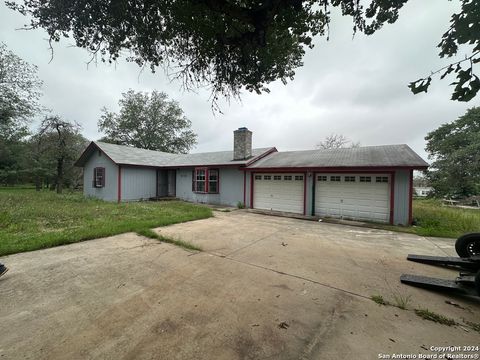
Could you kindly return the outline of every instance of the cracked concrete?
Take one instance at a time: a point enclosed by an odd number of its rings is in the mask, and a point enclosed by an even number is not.
[[[408,262],[404,259],[409,252],[436,255],[454,254],[453,239],[424,239],[414,235],[252,214],[240,210],[227,213],[216,212],[214,218],[155,229],[160,233],[191,242],[202,247],[205,251],[196,253],[129,233],[117,236],[1,258],[12,270],[0,280],[0,320],[3,330],[0,339],[0,359],[286,359],[377,359],[379,353],[428,353],[423,347],[478,344],[478,334],[465,326],[448,327],[420,319],[411,311],[404,311],[394,307],[381,307],[368,298],[376,293],[394,302],[394,295],[411,296],[410,308],[426,308],[462,322],[462,317],[480,323],[479,302],[400,285],[398,277],[404,272],[451,278],[456,276],[453,271]],[[463,309],[447,304],[445,299],[460,304]],[[288,328],[278,327],[281,322],[287,322]]]

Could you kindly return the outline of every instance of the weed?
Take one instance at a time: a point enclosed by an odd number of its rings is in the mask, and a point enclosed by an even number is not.
[[[157,234],[157,233],[150,229],[143,229],[143,230],[136,231],[139,235],[158,240],[164,242],[176,245],[189,250],[201,251],[203,250],[199,247],[187,242],[181,240],[177,240],[172,238]]]
[[[427,309],[415,309],[415,314],[420,317],[426,320],[432,321],[438,323],[449,326],[453,326],[457,324],[458,323],[454,320],[433,312]]]
[[[394,294],[393,296],[394,298],[395,304],[393,305],[403,310],[407,310],[408,308],[408,304],[410,303],[411,299],[411,295]]]
[[[384,300],[384,298],[380,295],[372,295],[370,298],[376,303],[380,305],[389,305],[388,301]]]
[[[237,208],[239,209],[243,209],[245,208],[245,204],[243,202],[239,201],[237,204]]]

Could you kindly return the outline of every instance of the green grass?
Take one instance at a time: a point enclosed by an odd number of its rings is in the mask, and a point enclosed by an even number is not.
[[[145,233],[147,229],[183,222],[211,217],[213,212],[207,207],[177,201],[161,202],[135,202],[118,204],[84,197],[79,193],[67,193],[60,195],[50,191],[37,192],[33,190],[25,189],[0,188],[0,256],[50,247],[127,232]]]
[[[414,200],[413,205],[413,214],[416,225],[413,229],[418,235],[427,236],[449,237],[454,238],[468,232],[480,232],[480,210],[470,209],[454,208],[442,205],[441,201],[435,200]]]
[[[411,233],[423,236],[432,236],[439,237],[456,238],[465,233],[472,232],[480,232],[480,210],[457,208],[444,206],[440,200],[426,199],[415,199],[413,202],[413,218],[416,225],[411,227],[387,225],[376,223],[369,223],[369,227],[386,230]]]

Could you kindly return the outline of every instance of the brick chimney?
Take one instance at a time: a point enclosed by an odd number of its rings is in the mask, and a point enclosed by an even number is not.
[[[233,160],[244,160],[250,158],[252,155],[252,132],[245,127],[241,127],[234,131],[234,149],[233,153],[234,157]]]

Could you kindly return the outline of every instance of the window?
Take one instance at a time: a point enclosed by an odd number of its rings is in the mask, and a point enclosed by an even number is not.
[[[330,181],[335,182],[339,182],[341,181],[341,177],[339,176],[330,176]]]
[[[376,182],[379,183],[388,183],[388,176],[377,176],[376,178]]]
[[[327,181],[327,176],[325,175],[320,175],[322,176],[318,176],[317,179],[319,181]]]
[[[281,175],[274,175],[273,178],[275,180],[281,180],[282,179]]]
[[[371,181],[371,177],[369,176],[360,176],[359,179],[360,182],[366,182],[370,183]]]
[[[192,191],[200,193],[219,193],[219,169],[201,168],[196,168],[192,173]]]
[[[356,177],[354,176],[345,176],[344,179],[345,182],[354,182],[356,181]]]
[[[255,180],[261,180],[262,178],[262,176],[260,175],[255,175]]]
[[[263,179],[266,180],[271,180],[271,175],[264,175]]]
[[[292,176],[290,175],[285,175],[284,178],[284,180],[292,180]]]
[[[198,192],[206,192],[206,169],[196,169],[195,172],[195,191]]]
[[[219,172],[218,169],[209,169],[208,172],[208,180],[209,178],[208,185],[208,192],[211,193],[218,193],[218,182],[219,178],[218,176]]]
[[[94,167],[93,182],[93,187],[98,188],[106,187],[105,186],[105,168],[101,167],[96,167],[95,169]]]
[[[295,180],[303,180],[303,175],[295,175]]]

